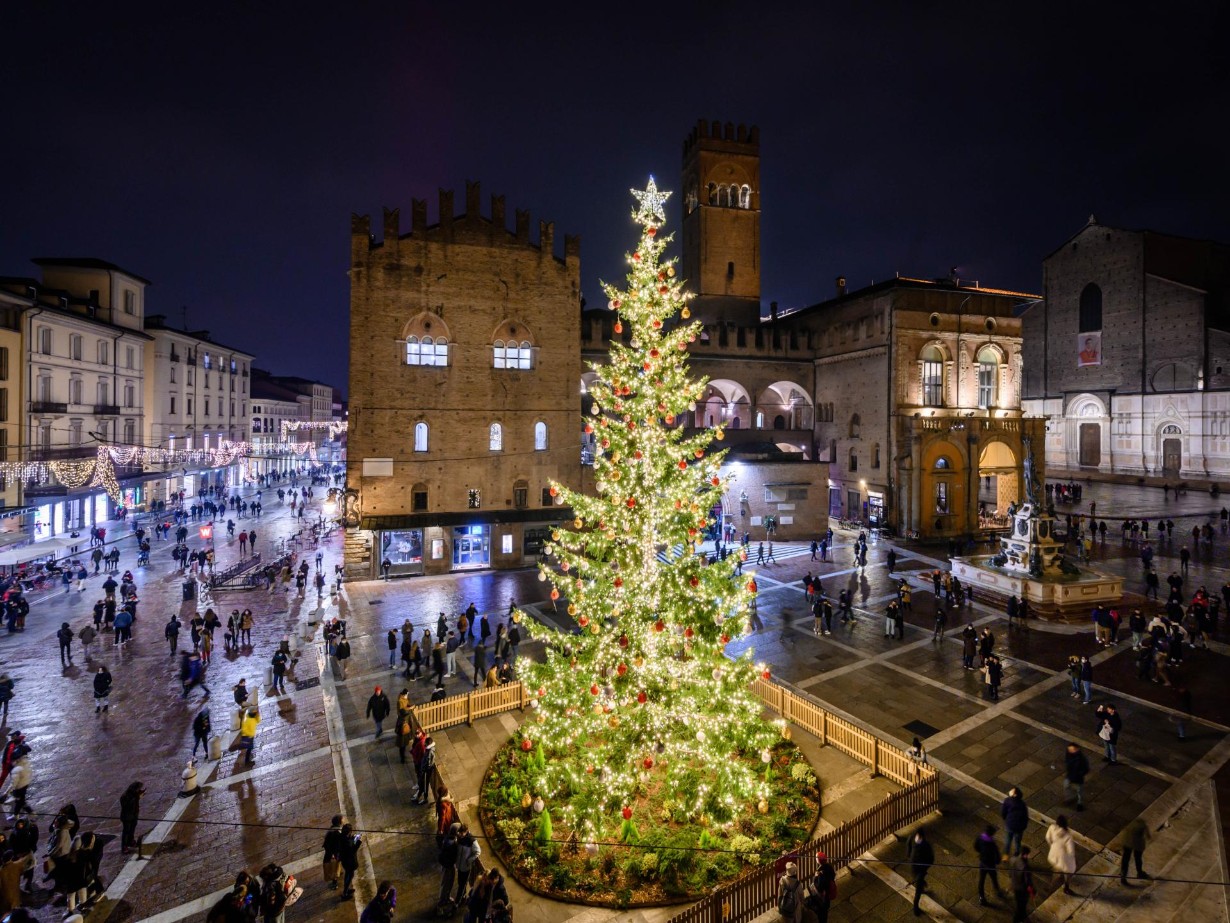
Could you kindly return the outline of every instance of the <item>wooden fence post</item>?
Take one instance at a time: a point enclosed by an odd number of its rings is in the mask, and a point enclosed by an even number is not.
[[[872,767],[871,767],[873,777],[879,775],[879,754],[880,742],[878,738],[873,738],[874,742],[873,751]]]
[[[472,691],[466,694],[466,719],[467,725],[472,726],[473,724],[473,699],[474,693]]]
[[[827,746],[827,724],[828,714],[826,710],[821,710],[820,731],[820,742],[822,746]]]

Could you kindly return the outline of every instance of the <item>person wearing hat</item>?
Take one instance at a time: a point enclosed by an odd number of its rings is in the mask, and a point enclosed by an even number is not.
[[[785,873],[780,880],[778,894],[778,909],[782,919],[788,923],[803,923],[807,916],[807,909],[805,905],[805,890],[798,876],[798,865],[793,861],[788,861],[785,867]]]
[[[366,716],[372,718],[375,726],[375,735],[378,740],[382,736],[383,728],[383,722],[392,709],[389,699],[380,686],[375,686],[374,692],[367,702]]]
[[[823,850],[816,853],[817,863],[816,872],[808,887],[806,905],[816,917],[817,923],[827,923],[830,906],[836,895],[836,872]]]

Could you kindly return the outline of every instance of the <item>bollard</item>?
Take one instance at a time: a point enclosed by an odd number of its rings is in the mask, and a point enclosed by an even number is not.
[[[304,622],[302,626],[302,640],[306,642],[312,641],[315,635],[315,628],[310,622]]]
[[[178,797],[192,797],[198,793],[199,789],[195,759],[190,757],[185,768],[181,773],[182,786]]]
[[[210,760],[216,761],[221,759],[222,751],[222,738],[219,736],[212,736],[209,741],[209,750],[208,755]]]
[[[244,709],[240,708],[231,712],[231,731],[237,731],[240,729],[243,711]]]
[[[273,685],[273,666],[267,666],[265,672],[265,686],[271,688]]]

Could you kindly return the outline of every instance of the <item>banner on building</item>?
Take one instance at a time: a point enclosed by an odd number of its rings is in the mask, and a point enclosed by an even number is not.
[[[1101,332],[1078,333],[1078,359],[1077,368],[1087,366],[1097,366],[1102,364]]]

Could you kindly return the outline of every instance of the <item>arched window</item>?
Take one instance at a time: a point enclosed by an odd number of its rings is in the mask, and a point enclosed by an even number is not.
[[[403,332],[405,340],[405,360],[407,365],[433,367],[446,367],[448,363],[448,350],[449,344],[447,328],[438,316],[425,312],[412,319],[406,326]]]
[[[850,438],[860,438],[861,422],[859,414],[855,413],[851,417],[849,425],[849,434]]]
[[[1102,331],[1102,294],[1098,285],[1089,282],[1081,292],[1079,304],[1079,333]]]
[[[740,208],[749,209],[751,208],[751,193],[750,186],[744,184],[739,190],[739,201],[738,203]]]
[[[1197,388],[1197,377],[1191,366],[1185,363],[1169,363],[1158,368],[1154,373],[1151,380],[1151,387],[1154,392],[1163,392],[1193,390]]]
[[[950,469],[953,467],[950,461],[947,457],[940,456],[936,461],[934,467],[939,470]]]
[[[528,330],[523,323],[511,320],[503,322],[495,332],[493,342],[493,365],[494,369],[527,370],[533,368],[533,342]]]
[[[996,401],[999,364],[999,354],[989,346],[985,346],[977,353],[978,377],[978,407],[985,409],[993,407]]]
[[[855,450],[851,449],[849,453],[849,461],[848,472],[856,472],[858,468],[858,458]]]
[[[503,432],[501,423],[491,423],[489,431],[489,451],[503,451]]]
[[[428,444],[429,428],[427,423],[423,422],[417,422],[414,428],[414,452],[428,452]]]
[[[535,451],[546,451],[548,447],[548,432],[546,422],[539,421],[534,424],[534,445]]]
[[[921,378],[923,405],[928,406],[940,407],[944,406],[943,372],[944,368],[944,355],[937,346],[928,346],[921,352]]]

